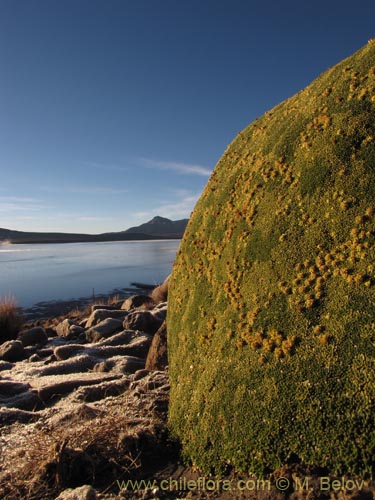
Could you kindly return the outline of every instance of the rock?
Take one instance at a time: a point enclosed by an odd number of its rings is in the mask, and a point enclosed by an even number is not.
[[[28,347],[24,347],[23,358],[23,359],[27,359],[31,357],[32,355],[36,353],[37,349],[37,346],[26,346]]]
[[[42,327],[35,327],[18,334],[18,338],[22,343],[24,347],[28,346],[43,345],[48,341],[48,338],[45,329]]]
[[[130,384],[130,379],[123,377],[119,380],[105,382],[92,386],[81,387],[77,389],[72,397],[74,401],[78,401],[91,402],[98,401],[104,399],[108,397],[117,396],[125,392],[128,388]]]
[[[35,411],[40,409],[44,406],[37,392],[38,391],[31,390],[21,393],[7,398],[0,398],[0,405],[10,408],[16,408],[28,411]]]
[[[74,334],[71,330],[72,325],[73,326],[77,326],[73,320],[67,318],[64,320],[55,327],[56,334],[60,337],[64,337],[68,339],[74,338]]]
[[[167,311],[167,305],[162,306],[164,307],[159,307],[154,309],[152,312],[152,313],[156,318],[162,322],[166,319]]]
[[[24,348],[22,342],[18,340],[10,340],[0,345],[0,359],[6,361],[14,362],[22,360],[24,356]]]
[[[84,330],[78,337],[77,339],[76,339],[78,343],[84,344],[88,343],[86,336],[86,334]]]
[[[43,359],[36,353],[30,356],[28,360],[30,363],[37,362],[41,361]]]
[[[14,364],[9,362],[4,361],[0,361],[0,372],[2,371],[11,370],[14,366]]]
[[[78,326],[81,326],[82,328],[86,328],[86,325],[88,318],[85,318],[83,319],[78,322]]]
[[[72,324],[69,330],[69,336],[73,338],[78,337],[83,333],[84,333],[85,329],[81,326],[74,324],[73,326]]]
[[[13,396],[27,391],[30,389],[30,385],[22,383],[5,380],[0,380],[0,397],[9,396]]]
[[[145,360],[135,356],[125,355],[126,356],[121,356],[110,358],[107,362],[113,365],[110,371],[114,373],[132,374],[139,370],[144,369],[145,364]]]
[[[53,328],[49,326],[45,328],[45,332],[48,338],[53,338],[57,336],[56,330]]]
[[[119,345],[116,338],[110,338],[108,343],[105,341],[100,342],[97,346],[104,347],[108,350],[111,347],[116,347],[118,344],[120,348],[119,355],[121,351],[121,353],[142,358],[146,358],[150,346],[152,341],[152,336],[149,334],[138,332],[133,332],[134,334],[133,338],[123,345]]]
[[[97,500],[98,496],[96,491],[91,485],[85,485],[74,489],[70,488],[63,491],[55,500]]]
[[[40,418],[40,415],[34,412],[30,411],[22,410],[18,409],[6,408],[2,407],[4,408],[0,408],[0,427],[5,426],[5,427],[11,425],[16,422],[25,424],[36,421]]]
[[[85,347],[80,344],[68,344],[70,345],[65,345],[56,347],[53,352],[54,355],[58,361],[65,360],[77,355],[78,353],[82,353]]]
[[[156,305],[153,309],[153,312],[156,312],[157,310],[167,308],[168,304],[168,302],[160,302],[160,303]]]
[[[127,345],[123,346],[116,346],[96,345],[88,348],[84,351],[90,355],[99,359],[108,359],[115,356],[123,356],[127,355],[139,357],[146,358],[147,353],[152,340],[151,336],[145,334],[135,339]]]
[[[145,368],[150,371],[157,370],[163,370],[168,364],[167,341],[167,329],[165,320],[159,329],[154,336],[146,359]]]
[[[104,373],[111,372],[115,373],[132,374],[139,370],[144,369],[145,361],[144,359],[138,357],[127,355],[121,356],[114,356],[106,360],[99,363],[95,366],[93,370],[100,373]]]
[[[140,369],[135,372],[133,377],[133,381],[135,381],[139,380],[143,378],[149,374],[149,370],[145,369]]]
[[[94,357],[87,354],[83,354],[86,351],[81,351],[82,355],[78,355],[71,359],[51,363],[47,366],[40,368],[35,369],[35,375],[42,376],[57,375],[61,375],[87,372],[93,369],[94,366],[98,363],[98,359]]]
[[[59,323],[55,328],[55,330],[58,336],[63,337],[67,337],[69,334],[70,325],[71,326],[75,323],[70,319],[66,318],[66,319]]]
[[[150,376],[142,379],[140,383],[143,388],[145,392],[150,391],[157,389],[168,392],[170,388],[168,377],[165,376],[166,372],[160,371],[153,371],[155,372],[150,372]]]
[[[53,353],[53,348],[49,347],[45,347],[47,348],[39,349],[38,348],[37,355],[40,356],[41,358],[45,358],[52,355]]]
[[[152,335],[138,332],[132,332],[134,336],[126,335],[130,342],[124,345],[121,341],[122,333],[107,339],[103,339],[97,343],[83,346],[75,344],[71,345],[57,347],[55,350],[55,357],[59,360],[67,360],[66,364],[60,361],[43,369],[45,375],[49,369],[58,371],[59,367],[70,366],[68,362],[77,363],[75,360],[77,356],[81,357],[92,358],[92,362],[81,359],[82,366],[91,370],[90,363],[97,362],[116,356],[126,355],[146,358],[152,339]]]
[[[141,306],[148,307],[154,306],[154,302],[150,296],[142,295],[133,295],[125,300],[122,305],[121,308],[122,310],[129,311],[133,309],[137,308]]]
[[[58,382],[46,385],[46,386],[39,388],[38,393],[39,396],[42,401],[47,401],[53,398],[58,398],[72,392],[79,387],[94,385],[100,384],[103,380],[104,374],[99,377],[99,373],[96,378],[81,378],[79,377],[75,379],[62,380]],[[116,376],[110,377],[107,376],[107,380],[110,380],[116,378]]]
[[[196,467],[214,472],[222,470],[229,464],[235,470],[250,470],[259,477],[293,455],[302,461],[326,466],[329,471],[350,471],[360,477],[373,468],[375,369],[373,338],[375,319],[375,98],[375,43],[371,42],[356,53],[322,74],[310,85],[259,118],[240,133],[223,154],[194,209],[174,263],[168,298],[168,351],[171,386],[169,421],[171,431],[181,440],[184,456],[191,459]]]
[[[128,314],[123,323],[123,327],[126,329],[135,330],[140,330],[147,333],[152,334],[156,333],[161,324],[163,320],[155,315],[149,311],[139,311],[139,310]]]
[[[113,346],[122,345],[126,346],[134,340],[145,335],[139,332],[132,330],[126,330],[118,333],[106,339],[102,339],[96,344],[101,345]]]
[[[108,318],[119,319],[123,321],[128,313],[127,311],[122,310],[118,310],[110,309],[112,310],[102,309],[95,309],[89,317],[86,323],[86,328],[89,328],[95,325]]]
[[[96,364],[93,369],[94,372],[102,373],[106,373],[110,371],[111,371],[112,367],[113,369],[114,363],[112,363],[108,360],[104,360]]]
[[[86,339],[90,342],[96,342],[103,338],[109,337],[122,329],[122,321],[115,319],[107,318],[95,326],[90,328],[86,332]]]
[[[170,274],[164,281],[164,282],[153,290],[150,296],[156,304],[166,301],[168,296],[168,289],[170,277]]]

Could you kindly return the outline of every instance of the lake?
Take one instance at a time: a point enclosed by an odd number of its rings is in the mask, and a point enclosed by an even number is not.
[[[109,294],[115,290],[129,287],[132,282],[155,284],[162,282],[171,271],[180,240],[158,240],[151,241],[100,242],[90,243],[55,244],[11,245],[0,245],[0,296],[11,294],[15,296],[19,305],[23,307],[30,307],[39,302],[55,300],[67,300],[93,296],[93,294]]]

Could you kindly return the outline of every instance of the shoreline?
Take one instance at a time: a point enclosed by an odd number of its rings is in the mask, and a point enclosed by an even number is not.
[[[68,240],[64,241],[48,240],[36,240],[38,241],[28,240],[15,241],[7,240],[0,240],[0,247],[7,247],[17,245],[50,245],[55,244],[59,245],[66,244],[98,243],[118,243],[122,242],[126,243],[128,242],[130,243],[143,242],[171,241],[182,240],[181,236],[172,237],[170,236],[166,237],[158,236],[157,238],[152,237],[148,238],[122,239],[118,239],[86,240]]]
[[[89,296],[67,299],[54,299],[46,301],[41,301],[36,303],[29,307],[24,307],[20,306],[19,308],[27,323],[39,320],[47,320],[59,316],[65,315],[74,310],[81,310],[95,303],[108,302],[112,300],[124,300],[132,295],[148,293],[159,285],[152,285],[137,283],[130,283],[134,286],[118,289],[116,288],[107,293],[95,294]]]

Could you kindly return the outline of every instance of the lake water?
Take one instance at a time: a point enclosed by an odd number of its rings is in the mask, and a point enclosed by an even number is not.
[[[128,288],[132,282],[157,284],[163,281],[171,271],[180,240],[159,240],[152,241],[101,242],[91,243],[15,245],[0,245],[0,296],[11,294],[15,296],[19,305],[23,307],[29,307],[42,301],[77,299],[83,297],[90,297],[94,294],[109,294],[115,289]]]

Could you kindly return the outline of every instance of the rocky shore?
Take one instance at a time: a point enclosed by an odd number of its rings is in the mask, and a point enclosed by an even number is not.
[[[166,321],[167,303],[144,295],[134,295],[111,305],[95,304],[81,312],[76,310],[67,316],[29,323],[19,334],[17,340],[10,340],[0,345],[0,497],[9,499],[24,498],[55,498],[66,489],[89,485],[81,490],[79,498],[96,498],[101,490],[106,490],[105,498],[117,498],[126,478],[137,478],[139,469],[151,471],[153,462],[159,466],[163,460],[170,460],[178,448],[166,435],[166,416],[169,392],[166,349]],[[132,498],[136,495],[133,487]]]
[[[168,433],[167,420],[169,393],[166,320],[167,308],[167,285],[164,284],[149,295],[137,294],[110,304],[94,304],[82,311],[76,309],[66,315],[28,323],[15,339],[0,344],[0,498],[8,500],[26,499],[30,500],[161,499],[277,499],[373,499],[374,483],[367,481],[352,490],[321,491],[319,477],[326,476],[335,479],[322,469],[290,463],[274,473],[263,483],[252,477],[235,474],[229,470],[225,478],[203,476],[195,469],[183,465],[179,445]],[[290,481],[289,489],[278,488],[280,477]],[[309,486],[297,491],[293,484]],[[292,483],[297,476],[299,483]]]

